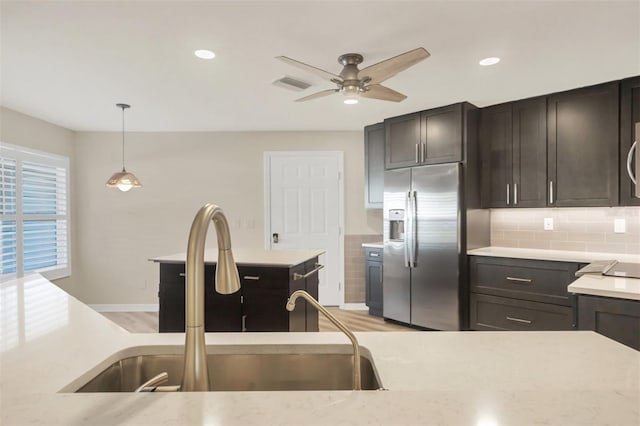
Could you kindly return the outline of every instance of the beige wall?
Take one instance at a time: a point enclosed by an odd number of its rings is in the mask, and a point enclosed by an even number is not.
[[[75,208],[76,204],[73,188],[73,183],[75,172],[75,162],[74,143],[75,133],[71,130],[49,123],[0,106],[0,143],[7,143],[56,154],[63,155],[69,157],[70,163],[71,193],[71,252],[72,275],[76,264],[75,237],[77,233],[74,224]],[[73,294],[78,293],[71,278],[63,278],[55,281],[60,287]]]
[[[345,234],[381,234],[381,210],[365,211],[363,197],[363,137],[361,132],[281,132],[127,133],[127,169],[134,172],[145,187],[125,193],[104,187],[106,179],[120,167],[120,137],[119,133],[81,132],[76,135],[77,170],[74,195],[77,200],[76,222],[77,232],[77,260],[73,280],[80,291],[75,295],[89,304],[157,303],[158,266],[146,261],[151,257],[185,251],[190,224],[197,209],[207,202],[213,202],[222,206],[230,219],[233,245],[237,247],[263,247],[263,156],[265,151],[294,150],[338,150],[344,152],[345,193]],[[214,237],[210,232],[208,245],[215,245]]]

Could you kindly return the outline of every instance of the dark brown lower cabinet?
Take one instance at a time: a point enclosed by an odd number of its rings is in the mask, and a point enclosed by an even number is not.
[[[316,272],[305,278],[299,278],[312,270],[316,267],[317,257],[304,263],[291,267],[248,266],[238,265],[238,270],[241,281],[241,290],[231,295],[222,295],[216,292],[214,288],[216,265],[205,264],[205,332],[274,331],[318,331],[318,317],[316,309],[307,306],[307,301],[299,299],[293,312],[287,311],[285,307],[288,298],[293,291],[300,289],[305,290],[317,299],[318,295],[318,277]],[[160,263],[159,304],[159,332],[185,332],[185,263],[174,264]]]
[[[543,303],[478,294],[471,294],[471,321],[475,330],[510,330],[519,331],[534,330],[538,331],[557,330],[573,330],[573,310],[569,307]]]
[[[574,298],[567,291],[567,287],[575,278],[574,274],[581,267],[579,263],[478,256],[470,256],[470,329],[475,330],[505,330],[524,331],[573,330],[576,324]]]
[[[628,300],[586,295],[578,295],[578,328],[581,330],[591,330],[596,332],[637,350],[640,350],[640,301]]]
[[[365,300],[369,310],[369,314],[381,317],[383,313],[383,285],[382,281],[383,275],[383,248],[366,247],[365,252]]]

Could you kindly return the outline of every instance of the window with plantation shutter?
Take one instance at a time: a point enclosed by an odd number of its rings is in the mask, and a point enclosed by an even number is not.
[[[0,251],[0,279],[20,277],[29,272],[38,272],[51,279],[70,275],[68,174],[69,164],[68,158],[2,143],[0,149],[0,232],[1,238]]]

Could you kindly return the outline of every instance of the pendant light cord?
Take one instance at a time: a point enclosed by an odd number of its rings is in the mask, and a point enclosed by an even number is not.
[[[125,144],[124,125],[124,116],[125,108],[127,107],[122,106],[122,155],[122,162],[123,170],[121,171],[125,172],[125,160],[124,162],[125,156]]]

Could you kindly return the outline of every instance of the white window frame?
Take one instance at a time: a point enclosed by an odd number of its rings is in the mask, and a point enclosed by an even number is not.
[[[0,275],[0,281],[16,278],[22,278],[25,274],[24,268],[23,235],[23,221],[28,220],[66,220],[66,265],[62,267],[56,266],[26,271],[27,274],[34,273],[39,273],[51,280],[67,277],[71,275],[71,222],[70,199],[70,162],[68,157],[11,144],[0,142],[0,156],[16,160],[16,215],[7,215],[0,213],[0,220],[7,221],[16,221],[16,272],[14,273]],[[45,215],[23,214],[22,179],[22,166],[24,162],[30,162],[58,168],[64,168],[66,172],[66,183],[65,192],[66,199],[65,214]]]

